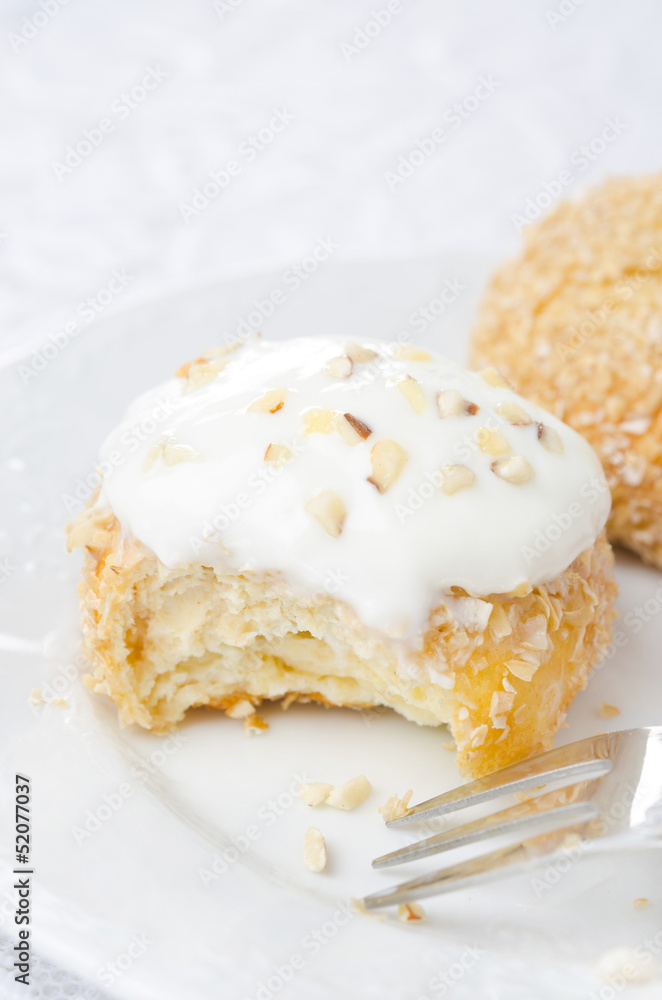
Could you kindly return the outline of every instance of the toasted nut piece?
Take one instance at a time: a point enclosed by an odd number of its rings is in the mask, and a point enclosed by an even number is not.
[[[408,811],[408,804],[413,794],[413,790],[408,790],[402,798],[395,794],[386,800],[384,805],[378,809],[385,823],[387,823],[394,819],[403,817]]]
[[[562,440],[556,430],[542,423],[538,423],[538,438],[545,449],[553,453],[559,454],[563,454],[564,448]]]
[[[531,681],[539,666],[539,664],[517,659],[507,660],[505,664],[509,672],[518,678],[526,682]]]
[[[507,441],[500,431],[489,427],[482,427],[478,430],[476,438],[478,445],[481,451],[487,454],[494,455],[508,455],[510,452],[510,447]]]
[[[475,479],[474,472],[467,467],[461,464],[445,465],[441,468],[442,482],[442,489],[445,494],[450,495],[473,484]]]
[[[400,475],[408,458],[407,453],[401,446],[391,439],[384,439],[377,442],[371,451],[372,476],[368,477],[368,481],[377,487],[379,493],[384,493]]]
[[[200,453],[191,446],[179,443],[172,437],[164,436],[149,451],[143,463],[143,471],[148,471],[161,459],[166,466],[172,466],[181,462],[191,460],[200,457]]]
[[[340,786],[335,786],[330,793],[326,801],[328,806],[344,810],[351,810],[360,804],[365,800],[372,790],[372,786],[364,774],[349,780]]]
[[[298,791],[300,796],[306,805],[313,807],[326,802],[329,794],[333,789],[333,785],[321,782],[311,782],[305,784],[299,785]]]
[[[319,433],[323,433],[327,434],[332,432],[334,428],[334,421],[337,414],[337,410],[314,408],[304,413],[303,418],[304,429],[303,434]]]
[[[335,378],[342,379],[347,378],[352,374],[353,366],[351,359],[344,355],[333,358],[327,362],[326,369],[327,374]]]
[[[508,388],[512,388],[503,376],[499,372],[495,367],[488,367],[487,368],[480,370],[478,374],[490,385],[494,387]]]
[[[425,919],[426,915],[425,911],[420,904],[414,902],[406,904],[400,904],[398,907],[398,919],[402,922],[419,921]]]
[[[336,493],[327,490],[322,492],[310,500],[305,506],[306,511],[314,517],[331,537],[337,537],[341,534],[346,514],[344,503]]]
[[[288,392],[288,388],[280,388],[267,391],[262,397],[253,401],[248,407],[248,412],[263,413],[275,413],[283,407]]]
[[[367,439],[372,433],[371,429],[364,423],[350,413],[345,413],[344,416],[345,420],[352,426],[362,439]]]
[[[529,414],[521,407],[516,403],[509,400],[498,405],[496,409],[497,414],[502,417],[510,423],[516,425],[527,425],[533,422]]]
[[[182,394],[187,394],[216,378],[217,375],[225,369],[229,361],[227,358],[215,361],[212,361],[206,358],[200,358],[181,367],[176,374],[180,373],[185,374],[186,382],[182,390]]]
[[[401,345],[396,348],[393,355],[396,358],[404,360],[419,361],[427,361],[432,360],[432,356],[429,352],[413,346],[407,345]]]
[[[195,366],[204,366],[214,358],[218,358],[231,353],[243,346],[246,341],[240,340],[236,340],[228,344],[206,351],[205,355],[181,365],[175,372],[175,377],[188,377],[190,369]],[[227,360],[223,364],[222,368],[227,364]]]
[[[452,389],[448,389],[437,393],[436,398],[439,415],[442,418],[461,415],[466,412],[465,408],[466,404],[462,396],[457,390]]]
[[[267,463],[279,466],[285,465],[294,458],[293,453],[287,445],[270,443],[263,458]]]
[[[497,460],[491,464],[492,471],[498,476],[508,482],[515,485],[521,485],[531,480],[535,474],[533,469],[526,459],[522,456],[517,455]]]
[[[396,386],[407,400],[416,413],[423,413],[427,408],[427,402],[424,391],[418,381],[408,374],[404,379],[396,383]]]
[[[488,732],[488,725],[484,723],[475,728],[472,732],[471,737],[471,747],[474,749],[483,745]]]
[[[449,389],[440,392],[436,395],[436,399],[438,411],[441,418],[468,414],[469,415],[475,415],[479,410],[478,404],[465,400],[457,390]]]
[[[326,867],[327,861],[327,856],[326,847],[323,835],[319,829],[314,827],[309,827],[304,836],[304,864],[306,868],[312,872],[318,873],[323,871]]]
[[[375,351],[360,345],[354,342],[348,342],[345,347],[345,353],[352,362],[357,364],[369,362],[378,356]]]
[[[345,414],[337,413],[334,419],[334,426],[337,430],[339,434],[346,443],[353,446],[359,444],[363,439],[352,423],[347,420]]]
[[[609,718],[614,717],[620,715],[620,709],[615,706],[602,701],[599,714],[603,718]]]
[[[494,603],[490,615],[488,626],[492,633],[495,639],[499,640],[506,637],[512,633],[512,627],[503,605],[498,603]]]

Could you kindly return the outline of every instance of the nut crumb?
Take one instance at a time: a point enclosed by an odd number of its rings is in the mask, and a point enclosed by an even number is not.
[[[342,531],[346,515],[346,510],[342,500],[336,493],[327,490],[320,493],[309,501],[305,506],[306,511],[313,516],[330,536],[335,538],[339,537]]]
[[[366,363],[374,359],[378,356],[376,351],[360,345],[355,342],[348,342],[345,347],[345,353],[350,360],[356,364]]]
[[[350,898],[350,903],[354,911],[358,914],[380,921],[384,921],[388,919],[387,913],[380,911],[370,911],[367,909],[363,900],[356,898]]]
[[[293,453],[287,445],[270,443],[266,450],[264,457],[264,461],[275,466],[282,466],[288,463],[293,457]]]
[[[422,349],[409,345],[399,345],[394,352],[393,357],[403,360],[418,361],[428,361],[432,360],[432,355],[428,352]]]
[[[326,365],[326,370],[327,374],[334,378],[341,379],[347,378],[352,374],[353,368],[352,360],[347,355],[343,355],[330,359]]]
[[[649,904],[649,899],[645,897],[640,897],[633,900],[633,905],[634,909],[640,910],[641,909],[645,909]]]
[[[447,465],[441,468],[442,482],[442,490],[446,495],[451,495],[462,489],[471,486],[475,480],[474,472],[466,466],[459,464]]]
[[[491,469],[498,477],[511,484],[516,485],[522,485],[530,481],[535,475],[534,471],[530,464],[523,456],[515,455],[494,461],[491,465]]]
[[[376,487],[380,493],[384,493],[398,478],[408,458],[407,452],[398,444],[394,440],[384,439],[377,442],[371,450],[372,475],[367,480]]]
[[[288,392],[288,388],[277,388],[266,392],[260,397],[252,402],[248,407],[248,412],[261,413],[275,413],[283,407]]]
[[[364,775],[360,775],[343,783],[342,785],[333,787],[326,800],[327,804],[332,807],[344,810],[350,810],[361,804],[368,796],[372,790],[372,786],[368,780]]]
[[[305,867],[310,871],[316,873],[320,873],[326,868],[327,862],[327,854],[325,841],[320,829],[313,827],[309,827],[306,832],[304,838],[304,848],[303,855]]]
[[[427,408],[427,402],[424,391],[419,382],[410,375],[406,375],[404,379],[396,383],[396,387],[402,394],[416,413],[421,414],[425,412]]]
[[[305,784],[299,785],[298,792],[304,803],[310,807],[314,807],[320,805],[326,801],[333,788],[333,785],[321,782],[310,782]]]
[[[426,914],[422,906],[418,903],[412,902],[413,903],[401,904],[398,907],[398,919],[402,922],[408,922],[425,920]]]

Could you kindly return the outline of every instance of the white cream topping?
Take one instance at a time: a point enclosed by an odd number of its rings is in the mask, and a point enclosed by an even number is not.
[[[476,596],[510,592],[526,581],[533,585],[552,580],[595,541],[608,516],[611,498],[598,458],[585,440],[562,422],[499,383],[495,373],[472,373],[445,359],[383,343],[363,342],[359,353],[340,338],[311,338],[272,342],[255,337],[227,354],[217,355],[137,399],[101,451],[106,474],[99,503],[110,505],[125,531],[144,543],[169,567],[198,563],[234,569],[277,572],[290,586],[310,592],[325,591],[348,603],[366,624],[396,636],[413,638],[424,629],[430,610],[456,585]],[[303,433],[310,422],[328,432]],[[343,363],[347,351],[359,360]],[[312,410],[326,411],[314,420]]]

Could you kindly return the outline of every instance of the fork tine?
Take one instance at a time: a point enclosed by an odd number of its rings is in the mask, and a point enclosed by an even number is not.
[[[586,801],[557,806],[549,796],[542,796],[533,802],[518,804],[401,848],[377,858],[372,863],[373,868],[384,868],[426,857],[503,834],[517,835],[520,840],[592,820],[599,814],[599,808],[596,804]],[[550,794],[556,798],[556,793]]]
[[[362,901],[368,911],[400,903],[407,903],[417,899],[446,893],[497,880],[506,875],[519,875],[536,870],[543,860],[547,860],[556,855],[560,855],[564,839],[567,835],[567,830],[559,831],[550,846],[549,835],[539,836],[515,845],[497,850],[470,860],[440,869],[425,876],[402,883],[382,892],[378,892],[364,897]]]
[[[498,796],[526,790],[539,785],[554,782],[562,782],[566,785],[599,777],[609,772],[613,765],[609,757],[593,757],[577,761],[578,744],[572,744],[542,754],[534,758],[518,762],[432,798],[410,808],[404,816],[388,821],[387,826],[393,828],[428,819],[494,799]],[[593,740],[585,740],[586,744],[591,744]]]

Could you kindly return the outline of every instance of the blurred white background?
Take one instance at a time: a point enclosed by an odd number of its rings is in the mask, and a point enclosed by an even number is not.
[[[13,360],[25,342],[38,344],[72,318],[86,322],[102,311],[219,273],[299,261],[324,237],[338,245],[338,256],[407,255],[438,249],[514,250],[520,240],[521,216],[556,197],[555,179],[565,170],[563,192],[575,191],[612,173],[654,171],[662,165],[660,105],[662,7],[653,0],[625,4],[616,0],[499,0],[490,4],[469,0],[163,0],[3,0],[1,11],[0,265],[3,276],[0,317],[5,360]]]

